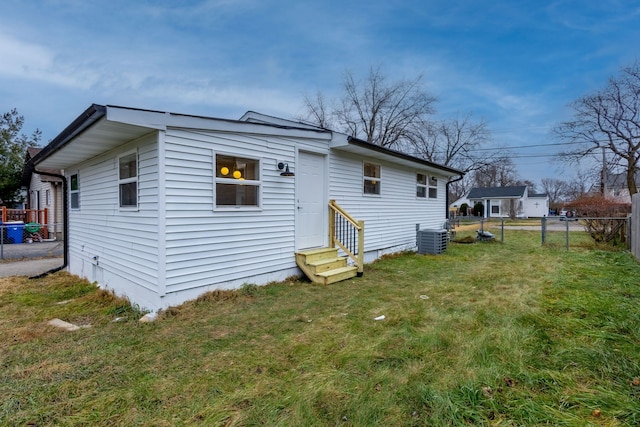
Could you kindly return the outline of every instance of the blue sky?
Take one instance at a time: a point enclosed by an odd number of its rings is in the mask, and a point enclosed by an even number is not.
[[[303,96],[321,91],[329,98],[340,94],[345,69],[361,77],[372,67],[379,67],[392,80],[423,76],[424,89],[438,97],[434,119],[448,119],[469,113],[486,120],[496,145],[517,146],[554,143],[549,131],[556,124],[571,117],[567,103],[604,86],[608,78],[637,59],[640,42],[640,3],[629,0],[491,0],[430,0],[362,1],[246,0],[172,1],[4,0],[0,17],[0,113],[15,108],[26,118],[25,133],[41,128],[44,142],[53,138],[93,102],[237,119],[248,109],[289,119],[301,113]],[[555,146],[513,150],[515,163],[522,178],[538,182],[542,178],[559,176],[562,166],[552,163]],[[520,157],[539,154],[547,157]]]

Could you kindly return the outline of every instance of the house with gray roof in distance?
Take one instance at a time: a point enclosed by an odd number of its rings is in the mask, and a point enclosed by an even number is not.
[[[522,186],[494,187],[478,187],[471,189],[469,193],[464,197],[455,201],[450,207],[451,209],[459,208],[464,202],[470,207],[474,207],[477,203],[481,203],[484,207],[483,218],[499,218],[506,217],[521,218],[542,217],[548,215],[549,209],[549,199],[547,194],[543,194],[529,193],[527,185]]]
[[[606,196],[614,199],[617,201],[624,203],[631,203],[631,196],[629,192],[626,172],[620,173],[607,173],[604,190]],[[640,174],[636,174],[636,184],[640,189]],[[594,186],[591,191],[595,193],[603,190]]]

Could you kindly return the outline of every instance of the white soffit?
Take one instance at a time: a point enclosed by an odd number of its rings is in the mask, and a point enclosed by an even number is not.
[[[38,164],[38,168],[65,169],[69,167],[83,162],[115,148],[118,146],[156,130],[117,122],[112,122],[103,117],[79,135],[75,137],[68,143],[60,148]]]

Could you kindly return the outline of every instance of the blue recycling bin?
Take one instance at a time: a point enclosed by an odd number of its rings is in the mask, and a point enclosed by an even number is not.
[[[6,230],[6,235],[8,243],[13,243],[17,244],[19,243],[23,243],[24,223],[20,221],[15,221],[9,222],[4,223]]]

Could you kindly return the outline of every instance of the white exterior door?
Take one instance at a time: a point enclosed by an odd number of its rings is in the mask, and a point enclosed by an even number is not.
[[[321,155],[301,151],[298,155],[298,166],[296,170],[297,187],[296,214],[296,246],[298,250],[325,246],[327,230],[327,201],[325,195],[326,182],[325,169],[325,157]]]

